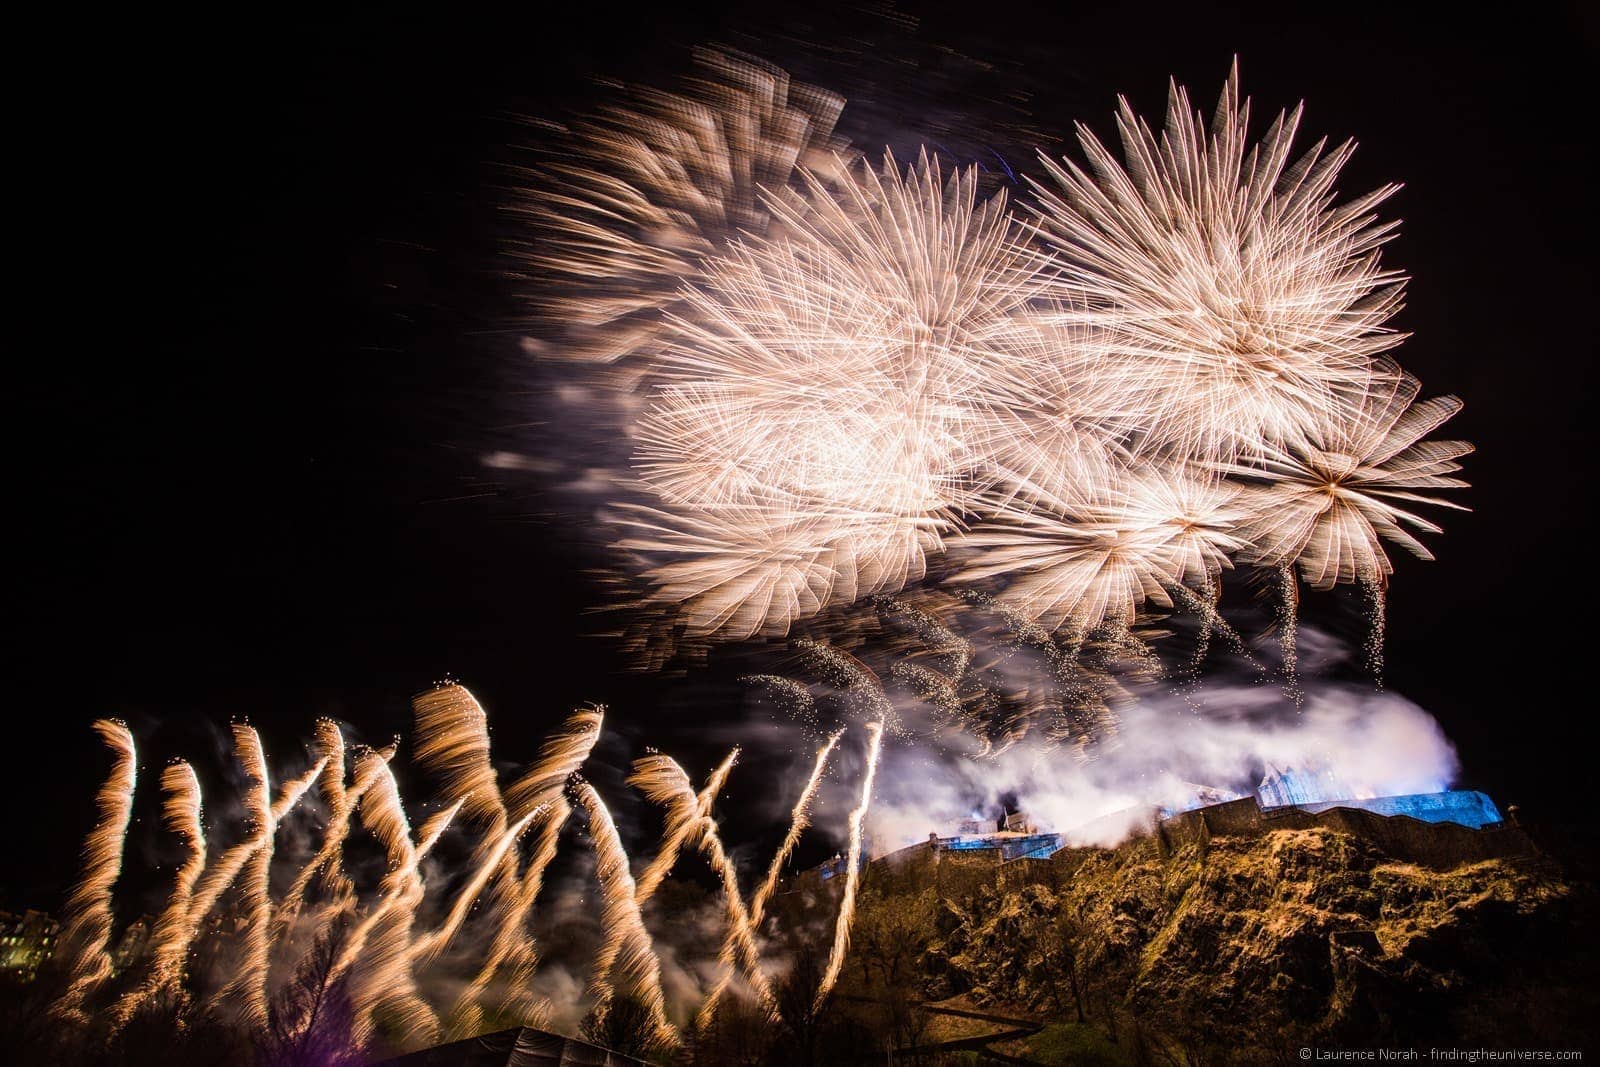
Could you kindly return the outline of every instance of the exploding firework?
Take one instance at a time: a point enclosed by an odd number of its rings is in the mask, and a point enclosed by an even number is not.
[[[1377,249],[1394,233],[1396,223],[1379,223],[1372,211],[1399,188],[1393,184],[1334,208],[1335,179],[1355,148],[1350,141],[1324,154],[1322,141],[1294,159],[1292,149],[1304,109],[1278,115],[1261,143],[1249,145],[1250,102],[1241,100],[1235,66],[1208,130],[1181,87],[1171,84],[1166,124],[1158,136],[1123,100],[1116,121],[1125,149],[1125,165],[1083,125],[1078,133],[1090,167],[1043,159],[1054,189],[1037,183],[1036,227],[1062,268],[1046,288],[1062,305],[1051,318],[1092,327],[1126,398],[1119,410],[1139,410],[1139,447],[1193,457],[1252,455],[1265,443],[1299,442],[1322,427],[1351,419],[1371,385],[1390,371],[1378,357],[1403,339],[1384,325],[1402,303],[1403,276],[1380,265]]]
[[[771,202],[781,236],[740,242],[708,266],[706,280],[690,292],[660,370],[667,380],[640,423],[636,469],[665,505],[636,520],[648,533],[622,543],[634,551],[675,554],[651,573],[658,601],[676,602],[691,633],[782,633],[795,619],[875,591],[896,591],[923,575],[926,555],[939,550],[956,517],[973,509],[975,463],[967,444],[986,417],[980,385],[993,345],[1028,295],[1039,257],[1019,241],[1002,198],[979,202],[974,167],[944,178],[937,161],[925,156],[902,172],[891,158],[878,171],[862,165],[834,190],[808,173],[805,192]]]
[[[1216,632],[1243,647],[1217,609],[1226,569],[1292,566],[1315,588],[1355,580],[1369,588],[1376,634],[1388,564],[1383,539],[1428,556],[1400,524],[1438,530],[1401,503],[1440,501],[1414,491],[1450,487],[1465,445],[1420,440],[1454,410],[1452,400],[1415,403],[1416,386],[1390,356],[1403,337],[1387,324],[1401,304],[1404,276],[1379,261],[1395,226],[1375,213],[1396,185],[1340,203],[1335,184],[1354,146],[1295,148],[1304,108],[1279,114],[1256,143],[1235,67],[1208,127],[1174,83],[1164,127],[1153,129],[1124,101],[1116,117],[1125,159],[1080,126],[1085,164],[1043,157],[1019,222],[1004,195],[980,199],[975,168],[949,170],[925,151],[910,167],[841,158],[819,170],[820,143],[779,153],[775,179],[739,200],[753,222],[731,238],[723,193],[705,199],[692,242],[658,242],[627,222],[628,209],[596,214],[593,176],[562,169],[541,188],[542,226],[564,219],[615,262],[693,247],[671,302],[650,302],[648,345],[584,285],[546,311],[606,332],[647,365],[648,399],[630,418],[633,481],[606,512],[620,553],[648,587],[635,646],[654,664],[672,643],[776,637],[867,596],[896,593],[934,576],[977,583],[1032,621],[1074,633],[1131,626],[1142,615],[1185,613],[1198,617],[1202,642],[1188,669],[1196,673]],[[623,144],[618,124],[635,123],[649,159],[685,150],[658,114],[623,108],[610,114],[608,144]],[[575,259],[548,273],[557,291]],[[1382,661],[1376,636],[1367,661]]]
[[[681,93],[629,86],[598,112],[556,129],[559,147],[526,172],[524,194],[511,208],[536,237],[518,246],[529,303],[539,322],[559,327],[560,343],[554,347],[567,360],[616,365],[637,376],[655,354],[667,312],[679,305],[682,283],[699,276],[708,257],[738,233],[765,229],[768,214],[758,192],[784,187],[800,164],[826,170],[844,146],[832,133],[845,101],[830,93],[792,80],[786,72],[757,58],[727,49],[696,49],[695,75]]]

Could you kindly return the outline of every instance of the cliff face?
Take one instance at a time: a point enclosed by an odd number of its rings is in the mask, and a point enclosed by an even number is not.
[[[1237,1058],[1242,1048],[1271,1060],[1303,1043],[1446,1040],[1457,1045],[1478,1034],[1502,1046],[1511,1035],[1537,1036],[1546,1046],[1592,1019],[1593,995],[1586,987],[1588,960],[1573,931],[1592,929],[1588,897],[1527,860],[1494,859],[1437,870],[1394,860],[1369,841],[1343,831],[1315,828],[1274,831],[1257,837],[1218,837],[1165,851],[1147,837],[1110,850],[1079,850],[1054,865],[1053,877],[1019,885],[999,872],[985,882],[929,889],[901,876],[885,876],[863,902],[865,923],[890,922],[915,898],[919,914],[934,914],[917,966],[926,996],[969,992],[975,1000],[1146,1031],[1198,1060]]]

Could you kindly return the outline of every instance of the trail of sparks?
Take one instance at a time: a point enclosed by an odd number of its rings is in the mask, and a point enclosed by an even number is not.
[[[841,729],[832,734],[818,752],[811,772],[792,811],[788,832],[769,865],[766,876],[754,893],[748,911],[747,927],[752,933],[760,928],[767,902],[776,888],[783,869],[809,823],[810,807],[826,766],[827,759],[846,730]],[[717,982],[707,997],[697,1017],[697,1025],[702,1031],[708,1027],[733,975],[732,968],[724,961]],[[731,930],[723,945],[721,960],[727,961],[735,945],[736,931]]]
[[[870,806],[874,781],[881,749],[884,726],[882,722],[868,723],[867,730],[869,740],[866,769],[863,778],[860,804],[850,813],[846,878],[828,963],[813,1002],[814,1010],[820,1011],[839,976],[848,949],[850,929],[853,922],[859,873],[864,821]]]
[[[161,785],[166,797],[163,806],[165,828],[183,839],[187,855],[176,871],[171,895],[151,934],[151,958],[148,975],[142,983],[119,998],[109,1014],[110,1031],[115,1033],[125,1026],[145,1003],[171,989],[181,987],[188,941],[188,910],[194,887],[206,864],[206,845],[202,819],[202,798],[200,786],[192,765],[180,759],[163,770]]]
[[[87,1021],[82,1009],[85,999],[111,975],[112,963],[107,950],[112,926],[112,893],[120,871],[126,832],[131,815],[136,778],[137,755],[133,736],[124,722],[100,719],[93,727],[114,754],[113,768],[97,795],[97,821],[84,846],[84,871],[67,902],[59,951],[66,962],[67,988],[53,1006],[56,1016],[80,1025]]]
[[[503,858],[493,881],[490,911],[493,932],[490,951],[478,973],[463,992],[452,1013],[456,1033],[481,1014],[478,1004],[502,968],[512,968],[511,988],[519,990],[538,963],[524,925],[542,886],[543,872],[555,854],[559,832],[571,810],[563,795],[568,781],[585,762],[598,739],[604,722],[604,708],[592,707],[572,713],[561,730],[545,741],[536,764],[505,791],[503,801],[508,817],[519,820],[544,811],[546,820],[535,854],[519,884],[515,854]],[[514,1009],[532,1022],[534,1005],[518,993]]]
[[[606,936],[597,954],[590,991],[596,1002],[595,1015],[603,1018],[615,991],[609,976],[615,964],[634,977],[634,993],[648,1014],[658,1039],[676,1045],[677,1031],[666,1018],[658,964],[637,902],[636,885],[610,813],[591,784],[581,780],[575,783],[576,796],[589,816],[589,828],[597,860],[596,874],[604,902],[601,924]]]

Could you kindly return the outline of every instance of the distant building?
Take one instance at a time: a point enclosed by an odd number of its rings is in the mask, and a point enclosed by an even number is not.
[[[1000,824],[1001,830],[1008,833],[1026,834],[1030,835],[1038,833],[1038,829],[1034,822],[1026,813],[1019,810],[1013,813],[1007,813]]]
[[[114,972],[120,974],[126,971],[140,960],[149,941],[151,922],[149,916],[142,916],[127,927],[111,954]]]
[[[1311,760],[1301,765],[1281,767],[1269,762],[1264,776],[1256,791],[1259,802],[1263,808],[1310,804],[1352,799],[1356,792],[1333,771]]]
[[[59,923],[48,914],[30,909],[20,914],[0,912],[0,974],[26,982],[32,981],[40,969],[53,953],[60,931]]]
[[[996,824],[993,820],[981,819],[975,815],[959,822],[956,829],[956,834],[962,836],[990,834],[996,832]]]

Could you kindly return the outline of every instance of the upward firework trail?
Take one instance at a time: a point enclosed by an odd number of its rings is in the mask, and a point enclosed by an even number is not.
[[[598,738],[604,721],[604,709],[595,707],[574,712],[561,731],[546,740],[537,763],[505,792],[504,803],[508,817],[523,825],[530,819],[543,820],[536,851],[519,879],[515,854],[508,853],[498,865],[490,909],[494,931],[490,949],[477,975],[459,997],[454,1013],[456,1032],[472,1029],[481,1017],[480,1002],[501,970],[509,970],[511,988],[522,990],[538,963],[524,924],[541,890],[545,869],[554,857],[559,833],[572,811],[564,795],[567,783],[585,762]],[[533,1001],[519,992],[508,1007],[514,1013],[533,1022],[540,1013]],[[448,932],[435,940],[442,946],[450,938]]]
[[[638,879],[636,898],[641,906],[653,895],[662,880],[676,865],[682,846],[700,832],[738,757],[739,751],[736,747],[710,775],[704,788],[696,795],[680,765],[669,757],[656,753],[634,762],[635,772],[627,782],[642,791],[648,799],[666,808],[666,824],[662,846]]]
[[[167,830],[183,838],[187,856],[177,869],[170,897],[151,934],[151,958],[149,972],[144,982],[119,998],[111,1013],[111,1028],[113,1032],[121,1029],[148,1000],[180,985],[183,976],[188,937],[188,911],[194,886],[205,866],[206,846],[202,818],[202,798],[199,783],[192,766],[180,759],[163,770],[161,782],[166,798],[163,807],[163,818]]]
[[[114,767],[97,796],[97,824],[84,845],[85,873],[67,901],[65,923],[58,952],[66,962],[67,989],[54,1006],[55,1015],[80,1026],[87,1021],[82,1009],[83,1000],[110,976],[112,968],[107,948],[112,922],[112,891],[120,871],[125,836],[131,814],[136,775],[136,752],[133,737],[124,722],[100,719],[93,726],[114,754]]]
[[[759,930],[767,903],[775,889],[784,867],[809,823],[810,806],[822,778],[828,757],[845,731],[841,729],[833,733],[818,751],[812,771],[791,813],[790,827],[782,844],[770,863],[766,877],[753,895],[748,914],[748,929],[753,932]],[[717,982],[703,1004],[697,1020],[698,1027],[703,1030],[709,1026],[733,973],[731,967],[723,965]],[[738,933],[731,928],[722,950],[722,960],[730,959],[737,948]]]
[[[663,846],[646,874],[655,873],[657,881],[649,886],[641,877],[635,896],[641,905],[676,861],[678,842],[691,838],[697,840],[710,865],[721,880],[729,930],[718,962],[724,975],[730,973],[736,958],[744,967],[763,1004],[770,1003],[771,993],[760,967],[751,922],[738,887],[736,870],[721,844],[709,812],[712,803],[738,756],[736,748],[713,773],[706,787],[697,797],[685,772],[672,758],[656,753],[635,762],[635,774],[629,779],[646,797],[667,808],[668,827]],[[707,1011],[712,1002],[708,1000],[700,1018],[709,1020]]]
[[[376,782],[363,799],[361,809],[362,823],[384,847],[389,868],[380,887],[381,903],[357,929],[342,962],[354,962],[359,952],[361,966],[356,969],[351,996],[358,1020],[369,1020],[380,1007],[392,1006],[393,1016],[405,1022],[407,1043],[432,1041],[439,1029],[435,1013],[418,992],[409,963],[411,930],[414,913],[424,891],[417,865],[463,804],[459,799],[423,828],[420,844],[414,842],[389,763],[371,752],[363,755]],[[366,1033],[357,1034],[364,1044]]]
[[[604,1016],[611,998],[613,969],[650,1012],[655,1040],[670,1046],[677,1036],[666,1015],[660,965],[640,908],[648,887],[635,883],[609,812],[592,786],[575,777],[599,737],[601,711],[577,711],[544,745],[535,764],[504,792],[508,824],[496,835],[490,820],[466,818],[469,795],[448,785],[444,801],[414,834],[389,765],[395,749],[354,749],[352,782],[343,779],[343,740],[330,722],[318,723],[318,762],[273,790],[265,752],[254,729],[235,726],[235,749],[247,776],[244,835],[216,854],[205,850],[198,781],[189,765],[175,762],[162,776],[167,827],[182,836],[189,847],[153,936],[147,964],[129,970],[106,1012],[93,1017],[82,1006],[112,975],[97,972],[109,936],[110,890],[117,876],[134,784],[132,736],[118,723],[97,724],[120,757],[100,793],[101,811],[73,902],[69,966],[51,1014],[83,1025],[72,1034],[107,1043],[158,993],[183,1026],[204,1010],[185,986],[213,975],[191,975],[213,938],[223,939],[229,968],[221,993],[235,1009],[212,1020],[236,1026],[253,1040],[326,1042],[332,1025],[353,1056],[396,1046],[375,1044],[380,1030],[401,1049],[436,1039],[442,1012],[425,995],[418,969],[436,965],[466,986],[447,1013],[451,1034],[476,1034],[487,1017],[539,1024],[549,1009],[529,988],[537,964],[528,921],[571,809],[564,793],[570,789],[586,812],[602,890],[605,941],[595,962],[596,1015]],[[754,929],[776,878],[756,892],[754,920],[740,896],[735,868],[718,835],[710,809],[733,767],[733,757],[719,765],[698,795],[675,764],[657,755],[641,762],[646,790],[686,832],[664,836],[658,855],[692,844],[702,850],[722,882],[728,926],[720,964],[742,967],[759,997],[769,1002]],[[282,899],[272,900],[275,832],[302,797],[318,782],[331,816],[310,864],[297,866]],[[423,862],[451,827],[474,842],[461,887],[439,926],[420,930],[427,891]],[[441,952],[464,925],[462,900],[486,899],[486,949],[471,982],[460,966],[481,956]],[[820,754],[773,870],[781,869],[805,825],[805,811],[837,735]],[[437,753],[461,750],[458,721],[430,716],[418,744]],[[317,871],[324,872],[309,948],[295,942],[302,925],[284,917],[306,901]],[[383,855],[382,877],[374,888],[355,885],[368,862],[348,860],[347,849],[375,843]],[[231,887],[238,901],[230,923],[204,923]],[[315,1001],[297,999],[301,981],[318,974]],[[358,813],[364,833],[351,840],[350,813]],[[488,766],[486,747],[476,746],[471,762]],[[535,827],[528,856],[522,856],[521,841]],[[320,1015],[318,1005],[345,1009]],[[275,964],[293,972],[274,977]]]
[[[604,905],[602,927],[607,933],[597,956],[591,990],[597,1001],[596,1014],[603,1017],[615,992],[608,978],[614,963],[633,976],[635,993],[649,1015],[657,1039],[673,1045],[677,1040],[676,1030],[666,1018],[660,982],[659,964],[650,948],[650,939],[638,907],[635,883],[609,811],[589,782],[577,781],[575,791],[588,816],[597,859],[596,876],[600,884]]]
[[[866,766],[859,805],[850,813],[849,828],[850,832],[844,890],[836,923],[832,950],[814,1001],[814,1009],[820,1010],[838,978],[848,950],[850,929],[854,918],[856,892],[859,876],[864,821],[870,806],[884,729],[883,722],[868,724],[867,730],[869,741]]]
[[[313,879],[319,876],[326,912],[342,909],[354,890],[342,867],[342,850],[348,831],[351,814],[361,798],[361,792],[345,787],[345,741],[337,724],[328,719],[319,719],[316,725],[316,750],[321,753],[322,771],[317,782],[327,819],[323,842],[312,858],[302,867],[279,905],[274,917],[280,937],[292,928]],[[365,780],[368,785],[373,779],[369,775]]]
[[[445,782],[446,796],[463,800],[463,817],[486,822],[492,828],[487,840],[492,840],[505,825],[506,813],[491,759],[486,715],[475,697],[463,686],[443,685],[414,697],[413,702],[418,740],[416,759],[422,767],[441,776]]]

